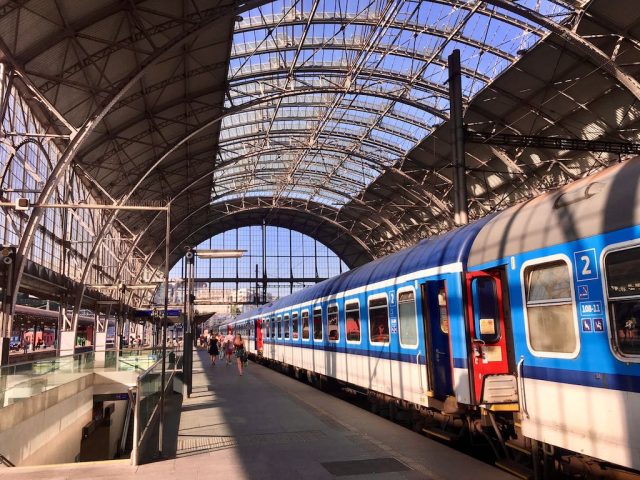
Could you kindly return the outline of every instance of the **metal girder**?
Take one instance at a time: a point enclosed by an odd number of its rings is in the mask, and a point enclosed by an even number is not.
[[[114,93],[83,124],[78,130],[77,134],[72,138],[46,182],[38,199],[38,203],[46,203],[60,180],[84,142],[111,109],[124,95],[144,74],[149,67],[154,64],[168,51],[180,46],[205,28],[207,28],[233,10],[229,8],[211,10],[210,15],[198,18],[189,28],[183,30],[149,55],[136,69],[117,85],[114,86]],[[41,221],[43,210],[39,208],[35,208],[28,222],[19,245],[14,277],[16,286],[12,300],[12,304],[16,303],[20,283],[23,272],[26,255],[34,239],[36,230]],[[84,285],[90,264],[95,256],[94,248],[88,259],[80,281]],[[74,329],[77,322],[79,307],[74,310]],[[78,295],[80,302],[82,295]],[[112,222],[106,222],[111,226]]]
[[[236,34],[261,30],[273,30],[277,28],[297,26],[306,24],[308,17],[305,13],[294,17],[288,16],[283,16],[279,18],[273,18],[272,22],[267,22],[265,16],[260,17],[265,23],[251,23],[235,29]],[[349,25],[368,26],[375,26],[382,18],[367,16],[356,16],[345,19],[344,13],[332,13],[322,12],[322,14],[314,16],[313,23],[317,25],[330,24],[344,24],[345,20]],[[448,33],[431,26],[409,21],[399,21],[395,19],[390,24],[391,28],[407,31],[416,34],[425,34],[445,38]],[[517,59],[500,49],[466,36],[460,35],[456,39],[461,43],[483,50],[512,62]],[[499,14],[495,17],[508,23],[512,23],[510,17]]]
[[[510,0],[480,0],[499,7],[516,14],[546,28],[567,41],[586,54],[591,58],[594,64],[603,69],[624,86],[636,99],[640,100],[640,83],[608,56],[594,45],[583,38],[578,34],[572,30],[564,26],[553,21],[533,10]]]

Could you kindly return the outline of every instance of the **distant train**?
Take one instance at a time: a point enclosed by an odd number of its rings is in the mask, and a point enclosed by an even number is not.
[[[640,469],[640,158],[636,158],[458,229],[370,263],[276,301],[236,318],[229,326],[247,335],[249,351],[308,378],[334,382],[367,393],[372,401],[451,419],[436,435],[446,439],[462,431],[481,434],[492,442],[497,455],[511,462],[519,455],[531,454],[535,469],[542,463],[567,466],[583,455],[632,469]]]

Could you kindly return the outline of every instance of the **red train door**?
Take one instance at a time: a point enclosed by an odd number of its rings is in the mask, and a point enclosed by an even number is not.
[[[490,374],[500,374],[509,373],[507,346],[507,339],[504,314],[501,279],[498,273],[480,272],[473,272],[466,275],[467,307],[470,337],[470,366],[476,403],[480,404],[484,377]]]
[[[254,335],[255,341],[255,347],[256,351],[261,351],[263,348],[262,327],[261,329],[261,319],[257,319],[256,321],[255,319],[255,337]]]

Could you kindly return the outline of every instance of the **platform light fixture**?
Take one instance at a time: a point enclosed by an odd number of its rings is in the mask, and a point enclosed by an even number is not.
[[[243,256],[248,251],[244,250],[203,250],[199,249],[197,250],[193,250],[193,252],[197,257],[205,259],[224,258],[239,258]]]

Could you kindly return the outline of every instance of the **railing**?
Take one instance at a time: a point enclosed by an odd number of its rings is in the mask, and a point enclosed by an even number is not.
[[[15,467],[15,465],[8,459],[4,456],[5,455],[0,454],[0,465],[4,465],[6,467]]]
[[[157,361],[138,377],[136,389],[136,403],[134,411],[134,429],[132,459],[133,465],[138,465],[150,441],[157,441],[157,437],[153,437],[153,432],[158,422],[161,397],[171,384],[175,373],[181,367],[182,359],[180,350],[167,349],[167,359],[164,386],[161,381],[162,363],[163,359],[161,353]]]
[[[11,364],[0,368],[0,408],[25,398],[39,394],[55,387],[74,380],[78,378],[78,374],[83,374],[102,371],[135,371],[142,372],[155,362],[160,355],[160,349],[140,348],[121,350],[118,354],[117,350],[108,350],[101,352],[88,352],[65,356],[48,358],[29,362]]]

